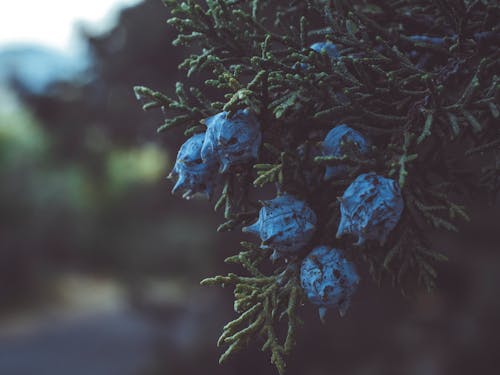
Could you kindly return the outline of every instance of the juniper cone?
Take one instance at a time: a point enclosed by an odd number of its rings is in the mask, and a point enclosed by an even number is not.
[[[262,202],[262,207],[259,213],[259,220],[252,225],[242,228],[243,232],[249,232],[259,235],[262,241],[261,248],[274,250],[278,252],[287,254],[299,251],[306,246],[311,239],[316,229],[317,218],[313,210],[304,202],[288,194],[284,194],[271,200]]]
[[[344,234],[354,234],[359,238],[355,245],[361,245],[367,240],[377,240],[383,246],[389,234],[395,227],[399,221],[404,207],[404,203],[399,186],[396,181],[378,175],[374,173],[367,173],[359,176],[351,183],[344,193],[340,201],[341,218],[336,236],[339,238]]]
[[[369,149],[369,143],[363,135],[345,124],[341,124],[333,128],[326,136],[321,145],[322,152],[324,156],[330,156],[341,157],[349,153],[356,157],[362,157],[368,153]],[[332,166],[326,166],[324,179],[327,180],[336,177],[345,177],[345,175],[349,170],[347,165],[340,163],[338,165]]]
[[[201,155],[201,150],[205,137],[205,133],[199,133],[188,139],[180,148],[172,171],[168,178],[178,178],[172,190],[172,195],[179,191],[184,191],[183,198],[188,199],[198,193],[211,196],[216,177],[217,166],[217,162],[214,157],[202,160]]]
[[[236,317],[224,327],[218,344],[225,347],[220,363],[258,337],[279,372],[283,374],[300,326],[299,311],[306,293],[314,304],[325,298],[323,308],[337,306],[345,313],[348,299],[341,300],[335,277],[320,274],[309,254],[319,244],[329,251],[319,257],[329,268],[346,272],[347,297],[357,284],[355,273],[330,260],[332,249],[342,248],[344,256],[356,255],[351,269],[365,270],[371,280],[385,287],[395,286],[407,294],[422,288],[431,291],[435,288],[439,263],[447,259],[428,239],[429,229],[453,232],[470,220],[463,202],[465,196],[490,197],[492,204],[500,188],[498,170],[500,163],[500,78],[500,5],[498,1],[364,0],[319,0],[303,1],[163,0],[173,15],[167,22],[179,31],[173,43],[191,53],[179,67],[186,70],[186,82],[178,82],[173,98],[140,85],[134,88],[145,109],[161,108],[167,117],[158,130],[182,129],[187,137],[205,132],[201,155],[204,162],[217,161],[212,175],[217,177],[217,184],[212,184],[215,209],[222,211],[223,221],[218,230],[233,230],[243,227],[259,235],[264,243],[245,242],[225,261],[243,266],[244,272],[206,278],[201,284],[234,287]],[[257,198],[265,194],[279,196],[268,205],[286,204],[259,209]],[[204,191],[197,181],[191,182],[176,182],[191,191]],[[271,265],[267,264],[270,252],[277,250],[286,256]],[[175,169],[194,177],[193,169],[180,164]],[[300,268],[304,263],[308,274],[301,285]],[[358,236],[355,243],[347,234]]]
[[[229,112],[222,112],[207,119],[204,122],[207,127],[207,130],[201,153],[203,160],[210,160],[216,157],[220,164],[220,172],[225,173],[231,166],[246,163],[257,158],[262,139],[260,129],[260,125],[254,114],[248,109],[238,110],[233,116],[229,116]]]
[[[310,302],[319,307],[320,320],[324,321],[326,314],[328,308],[337,308],[341,317],[344,317],[350,305],[352,296],[356,290],[360,280],[354,265],[345,258],[343,252],[335,248],[330,249],[328,246],[320,246],[313,249],[307,257],[302,262],[300,273],[301,284]]]
[[[314,43],[309,47],[313,50],[319,53],[324,53],[328,55],[331,59],[334,59],[340,57],[340,55],[337,48],[335,44],[329,41],[324,41],[326,42],[318,42]]]

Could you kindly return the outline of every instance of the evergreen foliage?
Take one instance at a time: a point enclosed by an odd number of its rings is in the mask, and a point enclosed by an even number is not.
[[[225,261],[242,264],[247,273],[243,275],[232,274],[205,279],[202,284],[234,287],[236,319],[226,325],[218,344],[228,346],[220,361],[244,346],[255,336],[264,337],[264,347],[281,374],[285,368],[285,357],[292,349],[299,320],[296,313],[304,297],[298,277],[299,263],[316,244],[345,249],[345,254],[379,283],[389,278],[404,294],[418,284],[431,291],[435,286],[436,264],[447,259],[436,249],[432,249],[427,233],[431,229],[458,231],[459,220],[469,221],[469,216],[460,199],[468,194],[489,194],[494,199],[499,189],[500,136],[498,126],[500,122],[500,2],[484,0],[329,0],[287,1],[193,0],[183,1],[163,0],[173,16],[167,21],[179,31],[173,44],[196,51],[179,66],[187,71],[186,83],[177,83],[175,98],[142,86],[134,87],[144,109],[161,108],[167,115],[158,132],[181,126],[187,136],[206,131],[203,120],[225,110],[231,116],[241,109],[249,109],[256,114],[261,125],[262,143],[258,159],[224,172],[214,209],[223,209],[225,222],[217,230],[232,230],[251,223],[258,217],[258,205],[250,199],[251,189],[274,183],[278,194],[290,193],[307,202],[318,216],[317,232],[304,253],[275,263],[275,271],[268,275],[262,271],[262,264],[271,253],[252,243],[242,242],[243,251]],[[370,241],[357,248],[347,239],[335,239],[340,217],[339,198],[357,175],[371,172],[396,180],[401,189],[405,207],[400,220],[383,245]],[[343,155],[321,155],[320,142],[333,127],[340,124],[347,124],[368,138],[372,146],[367,157],[348,151]],[[348,171],[343,177],[324,181],[325,166],[345,165]],[[318,52],[310,48],[313,43],[328,41],[336,46],[339,56],[330,56],[325,50]],[[189,85],[189,76],[209,75],[205,88]],[[286,327],[281,326],[282,317],[287,319]]]

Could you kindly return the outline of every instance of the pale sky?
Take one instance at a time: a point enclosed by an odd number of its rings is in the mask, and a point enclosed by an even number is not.
[[[100,30],[104,30],[111,25],[120,7],[134,5],[142,0],[16,0],[12,1],[0,0],[0,46],[14,43],[31,44],[40,44],[69,52],[72,49],[75,23],[82,22]]]

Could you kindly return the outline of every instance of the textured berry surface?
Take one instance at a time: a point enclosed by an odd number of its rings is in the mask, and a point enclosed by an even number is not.
[[[259,122],[253,113],[247,109],[243,110],[238,110],[230,119],[227,112],[223,112],[206,119],[205,123],[207,130],[201,153],[202,160],[209,160],[214,157],[219,161],[221,172],[225,172],[232,166],[245,163],[257,158],[262,139]]]
[[[198,193],[204,194],[210,196],[213,190],[217,168],[217,162],[213,157],[202,160],[201,155],[201,150],[205,137],[205,133],[199,133],[188,139],[180,148],[172,171],[170,177],[177,177],[177,181],[171,193],[183,191],[183,197],[187,199]]]
[[[292,253],[301,250],[310,240],[315,232],[317,219],[313,210],[304,202],[290,195],[286,194],[264,202],[260,211],[258,221],[250,226],[243,228],[243,232],[250,232],[259,235],[263,243],[262,248],[270,248],[283,253]]]
[[[322,143],[322,152],[324,156],[335,156],[340,157],[346,153],[353,152],[358,155],[366,155],[369,150],[369,143],[363,135],[345,124],[341,124],[329,131]],[[336,165],[334,166],[327,166],[325,170],[325,181],[334,177],[344,177],[347,171],[347,165]]]
[[[331,59],[338,58],[340,55],[338,51],[337,46],[333,43],[329,41],[326,41],[322,42],[317,42],[311,45],[310,48],[315,51],[319,53],[326,53]]]
[[[396,181],[379,176],[374,173],[367,173],[359,176],[353,181],[345,191],[341,199],[340,209],[341,213],[341,218],[336,237],[340,237],[344,234],[354,234],[358,236],[357,246],[361,244],[366,240],[376,240],[383,244],[389,234],[397,224],[401,216],[404,207],[404,203],[399,186]]]
[[[337,308],[341,316],[344,316],[348,309],[351,301],[352,296],[356,290],[360,279],[357,273],[354,265],[345,258],[341,250],[324,246],[319,246],[314,249],[302,262],[300,273],[301,284],[310,302],[319,307],[322,320],[328,308]]]

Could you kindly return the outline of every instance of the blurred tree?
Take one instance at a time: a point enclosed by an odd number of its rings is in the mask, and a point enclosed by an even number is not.
[[[170,137],[165,149],[160,149],[154,129],[156,115],[145,119],[130,88],[138,81],[145,81],[153,85],[170,86],[178,78],[177,67],[182,58],[180,50],[167,49],[174,34],[163,21],[164,8],[160,1],[150,0],[121,11],[117,24],[103,35],[93,35],[90,31],[82,29],[82,35],[92,58],[87,73],[72,79],[54,81],[43,90],[28,90],[24,85],[13,85],[19,97],[34,118],[19,112],[20,118],[1,118],[3,132],[25,131],[25,138],[4,135],[0,171],[4,182],[0,193],[2,229],[3,283],[1,289],[25,300],[29,290],[41,285],[40,276],[70,268],[83,270],[113,272],[126,280],[154,276],[185,277],[210,265],[211,253],[221,242],[206,227],[206,222],[215,217],[200,206],[192,208],[200,220],[192,220],[179,200],[164,194],[167,186],[163,179],[171,165],[172,156],[167,153],[182,141],[181,135]],[[23,144],[30,141],[38,146],[28,152]],[[16,282],[27,284],[23,287],[16,288]],[[192,236],[192,228],[196,228],[198,236]]]

